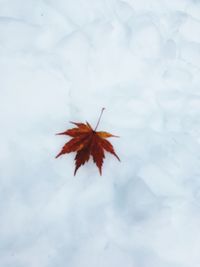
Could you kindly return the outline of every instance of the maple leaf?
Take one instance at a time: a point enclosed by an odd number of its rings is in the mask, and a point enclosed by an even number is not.
[[[120,161],[119,157],[116,154],[112,145],[106,138],[113,137],[118,137],[107,132],[101,131],[96,131],[100,121],[103,112],[105,108],[103,108],[96,126],[94,130],[89,123],[82,123],[70,122],[76,126],[76,128],[69,129],[56,135],[67,135],[73,138],[64,145],[60,152],[56,157],[57,158],[62,155],[73,152],[77,152],[75,159],[75,166],[74,175],[75,175],[80,166],[85,164],[90,158],[91,155],[94,162],[97,166],[101,176],[102,172],[102,168],[103,162],[105,155],[104,151],[110,152],[112,154]]]

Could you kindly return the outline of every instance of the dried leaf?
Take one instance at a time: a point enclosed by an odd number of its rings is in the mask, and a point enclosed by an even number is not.
[[[75,175],[79,167],[89,160],[90,156],[92,156],[94,162],[97,166],[101,176],[102,170],[103,161],[105,157],[104,151],[110,152],[112,154],[120,161],[119,157],[116,154],[112,145],[106,138],[113,137],[118,137],[107,132],[101,131],[97,132],[96,130],[99,124],[104,108],[103,108],[100,115],[97,125],[93,131],[93,129],[88,122],[82,123],[70,122],[76,126],[76,128],[69,129],[65,131],[57,134],[60,135],[67,135],[73,138],[65,144],[60,152],[56,157],[57,158],[62,155],[73,152],[77,152],[75,159],[75,168],[74,175]]]

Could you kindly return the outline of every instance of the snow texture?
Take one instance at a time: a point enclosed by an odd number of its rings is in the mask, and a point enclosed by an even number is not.
[[[200,56],[200,0],[81,0],[0,0],[0,114],[1,136],[0,171],[0,267],[187,267],[200,267],[200,261]],[[111,140],[121,160],[120,164],[112,155],[107,155],[103,170],[103,177],[99,176],[97,169],[91,161],[79,169],[76,177],[73,176],[74,166],[74,153],[57,159],[54,158],[68,138],[54,135],[71,127],[69,121],[88,121],[95,126],[101,107],[107,107],[98,128],[120,136]]]

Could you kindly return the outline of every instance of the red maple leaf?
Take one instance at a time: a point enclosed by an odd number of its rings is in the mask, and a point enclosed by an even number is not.
[[[113,137],[118,137],[107,132],[101,131],[97,132],[96,130],[98,126],[103,112],[105,108],[103,108],[96,126],[94,130],[88,122],[83,123],[70,122],[78,127],[69,129],[64,132],[57,134],[60,135],[67,135],[73,137],[70,141],[65,144],[60,152],[56,157],[57,158],[62,155],[73,152],[77,152],[75,159],[75,168],[74,175],[75,175],[79,167],[89,160],[90,156],[92,156],[94,162],[97,166],[101,176],[102,170],[103,161],[105,157],[104,151],[110,152],[112,154],[120,161],[119,157],[116,154],[112,145],[106,138]]]

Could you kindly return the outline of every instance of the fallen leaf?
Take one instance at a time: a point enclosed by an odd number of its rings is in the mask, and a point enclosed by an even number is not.
[[[76,126],[76,128],[69,129],[64,132],[58,133],[58,135],[67,135],[73,138],[65,144],[60,152],[56,157],[57,158],[62,155],[73,152],[77,152],[75,159],[75,169],[74,174],[75,176],[79,167],[89,160],[90,156],[92,156],[94,162],[97,166],[101,176],[102,170],[103,161],[105,157],[104,151],[110,152],[112,154],[120,161],[119,157],[116,154],[112,145],[106,138],[113,137],[119,137],[104,131],[96,131],[100,121],[103,112],[105,108],[103,108],[96,126],[94,130],[89,123],[82,123],[70,122]]]

